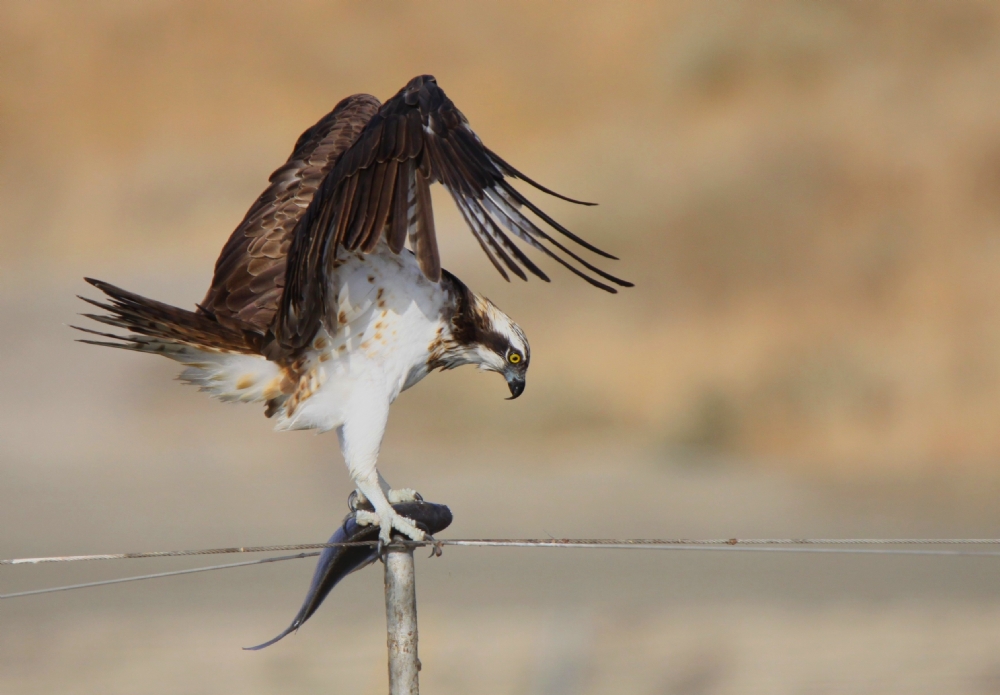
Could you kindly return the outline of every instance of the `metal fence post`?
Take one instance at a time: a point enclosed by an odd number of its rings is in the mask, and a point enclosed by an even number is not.
[[[419,695],[418,674],[421,667],[417,652],[418,638],[413,548],[393,544],[386,547],[384,564],[389,682],[389,695]]]

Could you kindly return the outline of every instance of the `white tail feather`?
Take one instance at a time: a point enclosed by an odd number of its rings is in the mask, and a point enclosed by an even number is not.
[[[277,364],[257,355],[200,349],[186,344],[150,339],[143,336],[130,336],[136,343],[131,349],[165,356],[187,366],[178,378],[225,402],[257,402],[272,399],[280,395],[280,386],[283,376],[281,368]]]

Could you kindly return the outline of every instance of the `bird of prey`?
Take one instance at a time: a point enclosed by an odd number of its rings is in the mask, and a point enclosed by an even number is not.
[[[220,252],[209,291],[194,312],[174,307],[90,278],[88,282],[106,295],[105,302],[82,298],[107,313],[84,316],[129,332],[123,335],[80,329],[107,339],[88,342],[170,357],[185,367],[181,379],[225,401],[263,402],[279,430],[335,430],[359,500],[370,503],[356,515],[359,522],[380,525],[380,539],[389,542],[393,529],[417,541],[426,535],[391,505],[420,498],[412,489],[392,490],[375,467],[390,407],[398,395],[434,371],[469,364],[504,375],[513,400],[523,392],[531,355],[525,333],[498,307],[440,267],[429,185],[438,181],[448,190],[485,254],[506,280],[509,272],[526,281],[526,271],[548,282],[546,274],[511,240],[512,236],[598,288],[615,293],[614,286],[632,286],[584,259],[544,227],[599,256],[615,259],[561,226],[510,184],[516,178],[543,192],[579,204],[534,182],[485,146],[432,76],[417,76],[385,104],[364,93],[348,97],[299,137],[287,162],[279,167]]]

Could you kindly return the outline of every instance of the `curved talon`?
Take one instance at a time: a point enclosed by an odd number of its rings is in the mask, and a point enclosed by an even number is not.
[[[363,493],[356,489],[348,496],[348,505],[351,512],[355,512],[363,510],[368,511],[374,511],[374,507]]]

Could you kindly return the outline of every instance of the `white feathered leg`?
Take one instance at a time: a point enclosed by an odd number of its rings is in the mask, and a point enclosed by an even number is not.
[[[384,543],[390,543],[393,528],[413,540],[425,540],[425,534],[412,521],[398,514],[392,507],[387,494],[388,485],[376,469],[376,463],[387,420],[389,403],[379,396],[382,390],[373,384],[371,388],[357,388],[347,410],[350,416],[338,430],[342,452],[359,494],[369,501],[374,509],[373,518],[370,513],[356,516],[359,522],[377,522],[380,527],[380,540]]]

